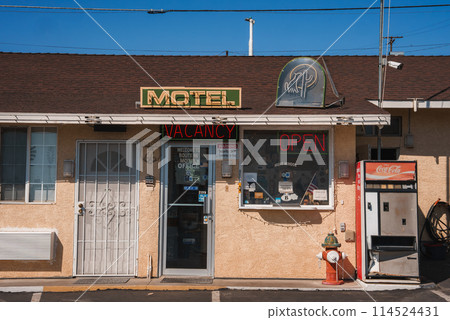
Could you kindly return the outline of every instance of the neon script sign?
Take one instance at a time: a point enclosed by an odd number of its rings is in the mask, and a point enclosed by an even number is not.
[[[140,94],[140,107],[143,108],[224,108],[241,108],[241,88],[186,88],[182,87],[164,88],[141,87]]]
[[[309,132],[279,132],[279,145],[280,151],[295,152],[301,150],[305,150],[309,149],[313,151],[317,151],[320,153],[328,153],[327,134],[323,132],[317,132],[313,133]]]
[[[321,65],[314,59],[302,57],[294,59],[284,66],[284,67],[280,73],[278,82],[276,106],[285,107],[324,107],[324,101],[326,77]]]
[[[237,140],[237,125],[163,125],[162,128],[164,135],[176,140],[201,139],[218,139]]]

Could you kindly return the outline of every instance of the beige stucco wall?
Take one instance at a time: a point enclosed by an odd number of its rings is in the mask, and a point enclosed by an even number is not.
[[[220,163],[216,165],[216,205],[214,263],[215,267],[214,277],[251,278],[325,278],[325,263],[321,262],[320,269],[315,255],[322,251],[321,244],[329,231],[336,230],[336,236],[342,244],[342,250],[350,256],[345,264],[347,277],[354,276],[355,256],[355,242],[345,242],[343,233],[339,231],[339,223],[346,223],[348,230],[355,230],[354,178],[355,158],[355,128],[351,126],[338,126],[334,129],[334,184],[335,210],[313,211],[290,211],[289,213],[301,226],[296,225],[286,212],[275,210],[238,210],[238,167],[234,166],[232,179],[221,178]],[[52,229],[57,231],[58,239],[57,258],[51,262],[0,261],[0,278],[19,277],[69,277],[73,276],[74,205],[75,189],[74,178],[67,179],[63,178],[63,160],[76,158],[76,140],[124,140],[141,131],[145,126],[128,127],[127,133],[108,133],[94,132],[92,128],[85,125],[59,125],[58,130],[58,159],[56,197],[56,203],[35,205],[31,204],[0,204],[0,230],[25,229]],[[159,205],[160,187],[159,171],[155,161],[154,172],[156,184],[154,189],[145,186],[144,179],[145,174],[141,173],[139,185],[139,232],[138,277],[147,277],[149,256],[152,262],[152,277],[157,276],[158,266]],[[337,165],[340,159],[349,161],[351,176],[347,179],[337,179]],[[157,126],[147,127],[157,131]],[[159,154],[155,154],[155,160],[159,158]]]
[[[217,164],[215,242],[215,277],[234,278],[325,278],[325,262],[321,262],[319,269],[316,254],[322,251],[322,244],[328,232],[337,229],[336,235],[342,246],[342,250],[350,256],[345,265],[347,273],[346,279],[354,276],[355,256],[355,242],[345,242],[344,233],[339,231],[339,223],[344,222],[347,226],[347,230],[355,230],[355,187],[354,182],[355,154],[355,128],[351,126],[339,126],[334,128],[334,161],[335,165],[334,176],[337,178],[337,165],[339,160],[349,160],[351,177],[347,179],[336,179],[335,188],[335,210],[319,211],[292,211],[285,212],[281,210],[239,210],[238,205],[238,168],[234,167],[233,178],[223,179],[220,174],[221,164]]]
[[[57,165],[56,202],[52,204],[10,204],[0,203],[0,230],[53,230],[57,232],[58,243],[55,260],[50,262],[0,261],[0,278],[19,277],[69,277],[73,275],[74,210],[75,188],[75,178],[63,178],[63,161],[76,158],[76,140],[125,140],[146,128],[153,130],[158,130],[158,126],[128,126],[126,133],[101,132],[94,132],[92,127],[85,125],[58,125]],[[157,268],[159,213],[159,171],[154,169],[156,184],[154,189],[145,186],[143,173],[141,173],[139,188],[140,205],[139,220],[139,259],[138,276],[146,276],[148,256],[151,255],[153,259],[153,273],[155,277]]]
[[[414,138],[414,148],[404,148],[404,140],[405,136],[408,132],[408,109],[388,109],[392,116],[402,116],[402,137],[382,137],[382,148],[400,148],[399,156],[399,160],[417,160],[418,164],[418,194],[419,216],[419,225],[421,229],[425,217],[431,205],[439,198],[443,201],[449,201],[449,171],[450,165],[449,161],[450,153],[450,114],[448,110],[430,109],[428,110],[420,109],[416,112],[410,110],[410,131]],[[376,149],[376,137],[357,137],[357,150],[360,151],[360,159],[367,159],[367,155],[363,150],[367,150],[368,143]],[[425,231],[423,239],[427,239],[427,235]]]

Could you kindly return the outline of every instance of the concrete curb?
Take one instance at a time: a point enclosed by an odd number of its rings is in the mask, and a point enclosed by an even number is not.
[[[358,279],[357,280],[357,281],[363,289],[361,290],[370,291],[382,291],[401,290],[405,290],[428,289],[432,289],[436,287],[436,283],[431,283],[419,284],[421,283],[413,284],[403,284],[397,283],[399,284],[391,283],[366,283]]]
[[[140,285],[139,284],[133,285],[64,285],[34,286],[18,286],[0,287],[0,292],[7,292],[11,293],[24,292],[73,292],[96,291],[112,290],[161,291],[178,291],[201,290],[207,291],[228,290],[255,291],[311,291],[378,291],[401,290],[432,289],[436,288],[436,284],[432,283],[412,285],[410,284],[369,284],[359,281],[357,286],[335,286],[313,287],[291,287],[275,286],[271,287],[263,286],[238,286],[216,285],[189,285],[184,284],[180,285],[175,284],[173,285],[152,285],[148,284]]]
[[[324,287],[303,288],[293,287],[259,287],[233,286],[230,286],[225,288],[229,290],[254,291],[291,291],[311,291],[309,292],[316,291],[360,291],[365,290],[360,287],[337,287],[339,286],[333,287],[328,286]]]
[[[43,292],[71,292],[92,291],[115,290],[133,290],[140,291],[144,290],[153,291],[178,291],[201,290],[206,290],[210,291],[224,289],[227,287],[219,286],[191,286],[175,285],[171,286],[151,285],[130,285],[126,286],[122,285],[96,285],[92,286],[86,285],[84,286],[47,286],[43,287]]]
[[[206,291],[229,290],[254,291],[363,291],[361,287],[342,288],[342,287],[337,288],[331,287],[317,288],[279,287],[265,287],[243,286],[196,286],[174,285],[170,286],[152,285],[131,285],[127,286],[119,285],[97,285],[91,286],[85,285],[79,286],[54,286],[32,287],[0,287],[0,292],[8,292],[12,293],[23,292],[55,292],[53,293],[62,292],[76,292],[93,291],[116,290],[154,291],[180,291],[199,290]]]

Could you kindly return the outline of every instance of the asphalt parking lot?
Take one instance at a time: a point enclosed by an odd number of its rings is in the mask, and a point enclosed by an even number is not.
[[[205,290],[173,291],[155,291],[111,290],[82,292],[32,293],[6,293],[0,292],[0,302],[28,302],[33,301],[38,302],[72,302],[76,301],[85,302],[318,302],[369,302],[373,301],[382,302],[441,302],[450,301],[450,290],[436,288],[434,289],[400,290],[384,291],[310,291],[288,290],[229,290],[209,291]]]

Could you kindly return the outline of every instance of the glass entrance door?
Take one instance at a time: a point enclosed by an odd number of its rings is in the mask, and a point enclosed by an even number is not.
[[[164,223],[163,234],[163,274],[168,275],[189,275],[212,276],[212,266],[213,198],[214,162],[207,156],[215,151],[213,146],[205,146],[194,152],[194,148],[189,145],[169,145],[165,150],[166,156],[170,156],[170,161],[165,166],[163,172],[164,200],[163,211]]]

